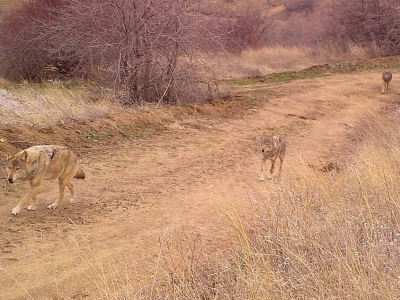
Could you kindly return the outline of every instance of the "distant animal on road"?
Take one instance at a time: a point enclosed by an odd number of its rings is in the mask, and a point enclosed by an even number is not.
[[[260,182],[265,180],[265,163],[268,158],[271,162],[271,167],[267,178],[273,178],[273,174],[275,166],[275,161],[279,156],[280,162],[280,166],[278,176],[282,175],[281,174],[283,161],[285,157],[286,151],[286,140],[283,136],[275,134],[268,136],[265,133],[259,140],[259,144],[261,152],[262,157],[261,166],[261,173],[259,178]]]
[[[76,154],[71,150],[66,147],[54,145],[37,145],[23,150],[12,156],[7,153],[7,160],[5,166],[7,174],[8,182],[12,184],[17,180],[29,181],[31,188],[29,192],[11,211],[13,215],[18,215],[23,206],[29,203],[28,210],[36,210],[37,202],[37,194],[41,193],[42,184],[44,180],[58,180],[59,188],[59,193],[57,198],[52,204],[48,205],[48,209],[55,209],[63,198],[65,187],[68,187],[71,195],[70,203],[75,203],[75,192],[71,182],[72,178],[85,179],[85,174],[80,165]]]
[[[389,84],[392,79],[392,74],[389,70],[385,70],[382,75],[383,84],[382,89],[382,93],[383,93],[387,92],[389,85]]]

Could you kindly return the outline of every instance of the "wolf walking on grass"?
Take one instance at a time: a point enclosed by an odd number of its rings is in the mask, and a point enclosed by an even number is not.
[[[383,84],[382,89],[382,93],[383,93],[387,92],[389,85],[390,82],[392,78],[392,74],[389,70],[385,70],[382,75]]]
[[[273,171],[274,173],[276,159],[279,157],[280,161],[280,166],[278,176],[282,175],[281,174],[283,161],[285,157],[286,151],[286,140],[283,136],[275,134],[271,136],[267,136],[265,134],[259,139],[259,143],[262,156],[261,167],[261,173],[259,178],[260,182],[265,180],[265,163],[268,158],[271,162],[271,167],[267,178],[273,178]]]
[[[40,145],[34,146],[17,153],[13,156],[7,155],[7,161],[5,165],[7,173],[8,182],[13,183],[18,179],[30,182],[31,189],[27,195],[11,210],[12,214],[17,215],[23,206],[29,203],[28,210],[36,210],[37,202],[37,195],[41,192],[43,180],[53,180],[58,179],[59,187],[59,193],[57,198],[52,204],[48,205],[48,209],[55,209],[63,198],[65,187],[68,187],[71,194],[70,204],[75,202],[75,193],[74,188],[71,182],[72,178],[85,179],[85,174],[80,165],[76,154],[71,150],[66,147],[51,145]]]

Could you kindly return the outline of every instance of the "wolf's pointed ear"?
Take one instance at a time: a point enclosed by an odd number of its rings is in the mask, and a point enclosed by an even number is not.
[[[256,137],[257,141],[261,142],[261,140],[268,137],[268,135],[266,131],[264,131],[260,137]]]
[[[11,156],[8,152],[6,155],[6,159],[7,161],[11,159],[12,158],[12,154]]]
[[[20,159],[23,163],[24,162],[27,160],[28,155],[27,151],[24,151],[21,156]]]

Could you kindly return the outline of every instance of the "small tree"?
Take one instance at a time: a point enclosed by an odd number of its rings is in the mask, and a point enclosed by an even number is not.
[[[128,102],[147,101],[154,102],[175,103],[179,100],[183,101],[196,100],[202,97],[197,88],[187,88],[186,85],[198,85],[201,81],[196,77],[193,55],[215,50],[217,38],[211,35],[214,31],[209,29],[219,22],[217,17],[204,14],[199,1],[193,0],[101,0],[97,1],[85,0],[32,0],[0,27],[8,38],[0,41],[2,58],[8,67],[0,67],[4,74],[6,69],[19,74],[15,77],[39,80],[45,70],[54,69],[58,74],[63,73],[78,76],[90,76],[94,79],[101,79],[102,84],[110,85],[118,92],[126,92]],[[21,22],[12,21],[19,15]],[[39,11],[34,13],[33,7]],[[188,94],[189,90],[196,93]]]
[[[187,31],[191,25],[189,14],[192,10],[194,2],[183,0],[176,1],[156,0],[111,0],[89,1],[71,0],[68,6],[63,8],[61,20],[56,20],[43,29],[51,43],[52,48],[48,50],[57,53],[60,58],[71,59],[71,55],[77,57],[84,69],[93,76],[106,73],[111,75],[114,89],[127,91],[130,101],[135,102],[142,100],[149,101],[161,101],[171,103],[177,102],[176,81],[179,77],[178,66],[178,57],[186,55],[190,49],[190,40],[186,40],[188,36]]]

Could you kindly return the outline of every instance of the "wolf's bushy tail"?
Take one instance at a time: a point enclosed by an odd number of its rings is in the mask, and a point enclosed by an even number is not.
[[[75,175],[74,178],[79,179],[85,179],[85,174],[82,169],[80,165],[79,165]]]

